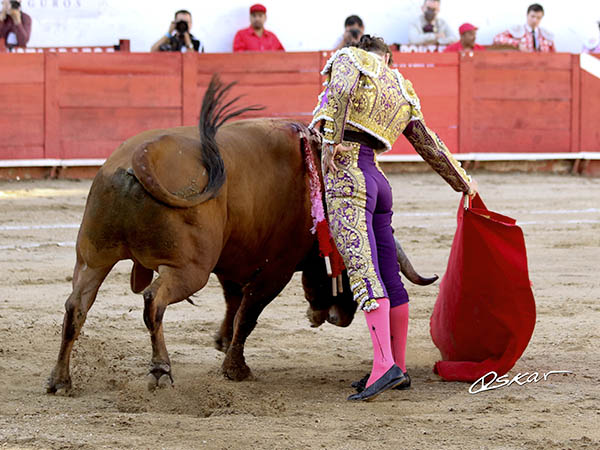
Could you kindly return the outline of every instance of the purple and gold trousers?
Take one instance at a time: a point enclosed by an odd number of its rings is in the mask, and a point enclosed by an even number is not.
[[[337,153],[335,159],[337,169],[335,173],[329,172],[325,178],[325,195],[331,232],[337,247],[346,265],[354,298],[359,304],[360,309],[370,310],[377,308],[376,299],[387,297],[392,307],[408,302],[408,295],[400,277],[392,226],[391,227],[393,198],[390,184],[376,162],[375,153],[371,148],[357,143],[344,141],[343,145],[351,147],[351,151]]]

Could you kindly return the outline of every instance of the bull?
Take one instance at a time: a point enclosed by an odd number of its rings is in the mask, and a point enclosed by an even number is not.
[[[199,126],[146,131],[127,140],[107,159],[92,183],[78,235],[71,293],[66,302],[58,360],[48,379],[47,392],[67,391],[72,387],[69,369],[71,351],[104,279],[119,260],[133,260],[130,282],[133,293],[143,293],[144,305],[143,318],[151,337],[152,353],[148,388],[172,384],[171,364],[164,339],[162,321],[167,306],[187,299],[205,286],[211,273],[215,274],[222,286],[226,304],[225,316],[215,338],[215,346],[225,353],[221,371],[230,379],[243,380],[252,376],[244,357],[244,345],[261,312],[283,289],[296,271],[302,271],[302,281],[312,327],[328,321],[339,326],[350,325],[356,308],[346,272],[342,274],[342,292],[334,296],[312,227],[311,206],[307,171],[300,143],[302,137],[320,169],[320,138],[303,124],[289,120],[247,119],[225,124],[227,120],[256,108],[233,109],[234,100],[226,101],[225,96],[233,84],[225,86],[214,76],[203,99]],[[421,284],[433,281],[421,279],[405,260],[402,268],[409,278]]]

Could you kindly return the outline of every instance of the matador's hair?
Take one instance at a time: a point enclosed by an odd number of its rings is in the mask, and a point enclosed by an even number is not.
[[[361,38],[358,44],[358,48],[362,49],[366,51],[370,51],[382,54],[389,54],[390,57],[389,62],[390,67],[393,62],[392,57],[392,53],[389,47],[381,37],[372,36],[368,34],[364,34]]]

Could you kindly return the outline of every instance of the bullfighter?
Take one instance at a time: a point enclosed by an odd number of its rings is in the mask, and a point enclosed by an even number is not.
[[[327,78],[309,127],[313,128],[319,125],[323,136],[322,159],[325,188],[325,196],[332,236],[347,268],[355,301],[364,312],[373,345],[373,369],[367,378],[353,384],[359,392],[350,396],[348,400],[369,400],[391,388],[405,389],[410,386],[410,379],[406,370],[405,357],[409,313],[407,292],[400,278],[392,226],[392,195],[391,186],[377,163],[376,156],[390,149],[400,134],[404,134],[420,155],[457,191],[475,195],[477,187],[436,134],[425,125],[419,99],[412,86],[398,71],[390,68],[392,52],[382,39],[364,35],[357,47],[347,47],[339,50],[330,58],[322,72]]]

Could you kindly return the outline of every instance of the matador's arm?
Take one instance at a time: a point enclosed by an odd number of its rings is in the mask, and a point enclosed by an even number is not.
[[[345,125],[348,116],[350,103],[352,94],[356,88],[360,77],[360,72],[353,62],[350,55],[346,53],[340,52],[339,56],[334,60],[331,68],[331,72],[324,100],[326,103],[325,116],[323,117],[325,121],[323,132],[324,132],[324,142],[331,144],[338,144],[342,142]]]
[[[412,106],[412,118],[404,130],[403,133],[408,140],[422,158],[440,175],[447,181],[455,191],[468,193],[470,190],[470,178],[460,164],[453,156],[446,146],[436,133],[429,129],[426,125],[420,107],[420,102],[411,82],[405,79],[402,81],[403,93]]]
[[[415,119],[410,121],[403,133],[420,156],[440,175],[447,181],[454,190],[467,193],[470,189],[469,183],[471,180],[458,161],[456,160],[436,133],[429,129],[421,119]]]

